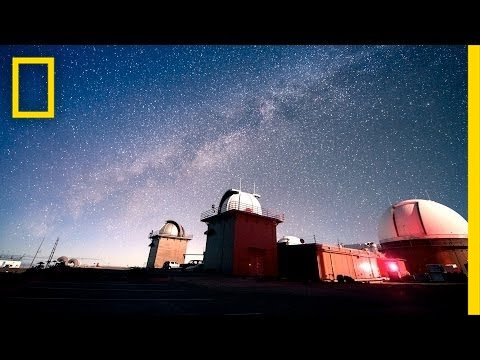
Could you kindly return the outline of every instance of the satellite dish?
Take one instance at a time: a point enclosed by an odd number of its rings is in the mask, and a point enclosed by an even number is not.
[[[57,261],[57,262],[62,263],[67,263],[68,261],[68,257],[64,256],[62,256],[58,258]]]
[[[71,258],[73,259],[68,260],[68,264],[72,264],[74,268],[75,267],[78,267],[80,264],[79,260],[75,258]]]

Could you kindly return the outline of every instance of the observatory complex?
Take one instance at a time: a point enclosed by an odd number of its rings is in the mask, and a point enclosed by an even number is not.
[[[412,199],[399,202],[393,205],[386,210],[380,220],[378,228],[378,235],[382,251],[388,256],[406,259],[407,267],[411,273],[421,273],[425,272],[427,264],[440,264],[463,273],[467,275],[468,224],[466,220],[456,212],[448,207],[434,201],[419,199]]]
[[[434,268],[450,273],[467,274],[468,222],[455,211],[434,201],[418,199],[405,200],[390,206],[380,218],[378,228],[379,245],[373,243],[342,245],[307,243],[299,237],[288,235],[277,240],[276,227],[284,221],[284,214],[271,211],[260,205],[260,195],[231,188],[224,193],[218,204],[202,214],[200,220],[207,225],[203,267],[205,271],[238,276],[275,277],[329,281],[381,281],[387,279],[401,279],[410,275],[420,275],[428,273]],[[166,261],[184,262],[188,242],[192,237],[185,234],[184,228],[175,221],[168,220],[161,229],[150,233],[150,251],[147,264],[147,268],[161,268]]]

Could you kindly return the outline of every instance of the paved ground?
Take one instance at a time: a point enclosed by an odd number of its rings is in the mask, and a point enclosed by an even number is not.
[[[340,284],[334,283],[306,284],[282,281],[261,281],[249,279],[168,274],[144,278],[133,278],[124,276],[102,277],[93,280],[73,279],[30,278],[19,282],[15,279],[0,284],[0,307],[8,310],[8,316],[24,319],[76,321],[81,320],[129,319],[141,320],[177,317],[188,318],[310,318],[322,319],[353,318],[401,319],[407,318],[424,319],[448,318],[453,319],[463,319],[467,313],[467,284]]]

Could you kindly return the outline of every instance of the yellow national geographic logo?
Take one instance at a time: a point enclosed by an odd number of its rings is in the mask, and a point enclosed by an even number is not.
[[[54,118],[54,57],[12,57],[12,118]],[[38,65],[36,64],[47,65],[47,111],[19,111],[19,66],[22,65]]]

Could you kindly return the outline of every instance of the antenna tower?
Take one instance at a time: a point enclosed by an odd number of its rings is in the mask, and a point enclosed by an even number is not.
[[[30,269],[31,268],[34,262],[41,247],[44,241],[45,237],[44,236],[34,256],[30,265]]]
[[[48,259],[45,267],[47,268],[51,262],[55,252],[57,245],[59,241],[59,237],[57,237],[57,238],[54,245],[52,250]]]

